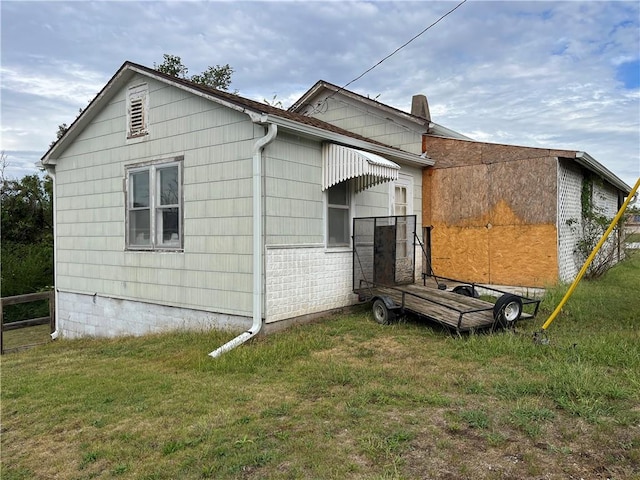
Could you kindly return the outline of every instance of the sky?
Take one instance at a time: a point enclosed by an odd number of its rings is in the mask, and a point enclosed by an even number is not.
[[[71,122],[127,59],[150,67],[163,62],[163,54],[179,55],[191,74],[200,73],[210,65],[232,65],[234,72],[230,89],[254,100],[280,101],[286,109],[319,79],[344,86],[433,23],[461,2],[388,2],[300,1],[296,2],[112,1],[0,1],[1,40],[0,79],[1,150],[6,154],[5,177],[16,178],[37,172],[35,165],[55,138],[59,124]],[[414,93],[427,95],[432,121],[477,140],[524,146],[585,151],[632,187],[640,174],[640,1],[507,2],[468,0],[448,16],[347,88],[408,113]]]

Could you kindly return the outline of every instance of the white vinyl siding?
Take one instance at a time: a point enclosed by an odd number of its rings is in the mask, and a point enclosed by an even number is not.
[[[264,171],[265,175],[265,244],[270,245],[323,245],[325,226],[325,201],[321,186],[321,143],[289,135],[285,132],[279,132],[274,142],[265,149]]]
[[[377,112],[339,94],[330,94],[332,95],[321,112],[308,112],[309,115],[349,131],[380,142],[417,154],[421,154],[422,142],[421,133],[413,130],[419,129],[419,125],[409,122],[405,125],[388,119],[389,115],[381,112]]]
[[[247,116],[175,88],[141,77],[132,79],[131,85],[148,84],[149,118],[153,118],[152,133],[139,142],[127,141],[127,87],[117,93],[65,151],[56,165],[58,286],[61,290],[100,295],[250,317],[252,310],[252,269],[251,156],[256,139],[264,136],[264,129],[253,124]],[[128,199],[122,178],[127,170],[160,159],[170,160],[182,155],[182,253],[161,254],[126,247],[127,225],[124,218]]]

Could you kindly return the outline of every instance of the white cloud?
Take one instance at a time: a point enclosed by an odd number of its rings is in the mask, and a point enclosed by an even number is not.
[[[19,65],[5,65],[0,68],[3,81],[2,83],[3,95],[12,92],[42,97],[49,99],[56,99],[69,103],[87,102],[96,95],[103,86],[107,79],[104,74],[88,70],[76,63],[54,61],[48,64],[39,61],[41,68],[37,70]]]

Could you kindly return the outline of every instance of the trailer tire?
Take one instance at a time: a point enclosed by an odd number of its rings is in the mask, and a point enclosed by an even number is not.
[[[470,297],[477,298],[480,296],[479,295],[473,286],[467,285],[461,285],[454,287],[452,291],[455,293],[465,296]]]
[[[386,325],[390,324],[395,317],[395,314],[389,310],[387,306],[383,300],[378,297],[373,303],[372,309],[374,318],[376,322],[382,325]]]
[[[511,294],[505,294],[497,299],[493,309],[494,319],[495,320],[506,327],[514,325],[521,315],[523,310],[522,300],[519,296]]]

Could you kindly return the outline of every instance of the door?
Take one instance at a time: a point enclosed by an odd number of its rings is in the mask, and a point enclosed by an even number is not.
[[[375,227],[374,232],[374,283],[382,285],[395,285],[395,268],[396,246],[396,225],[380,225]]]
[[[399,178],[393,184],[391,194],[391,211],[392,215],[401,217],[397,219],[396,246],[395,283],[400,284],[413,283],[414,279],[414,239],[413,237],[415,225],[410,225],[406,216],[413,214],[413,177],[405,174],[399,174]]]

